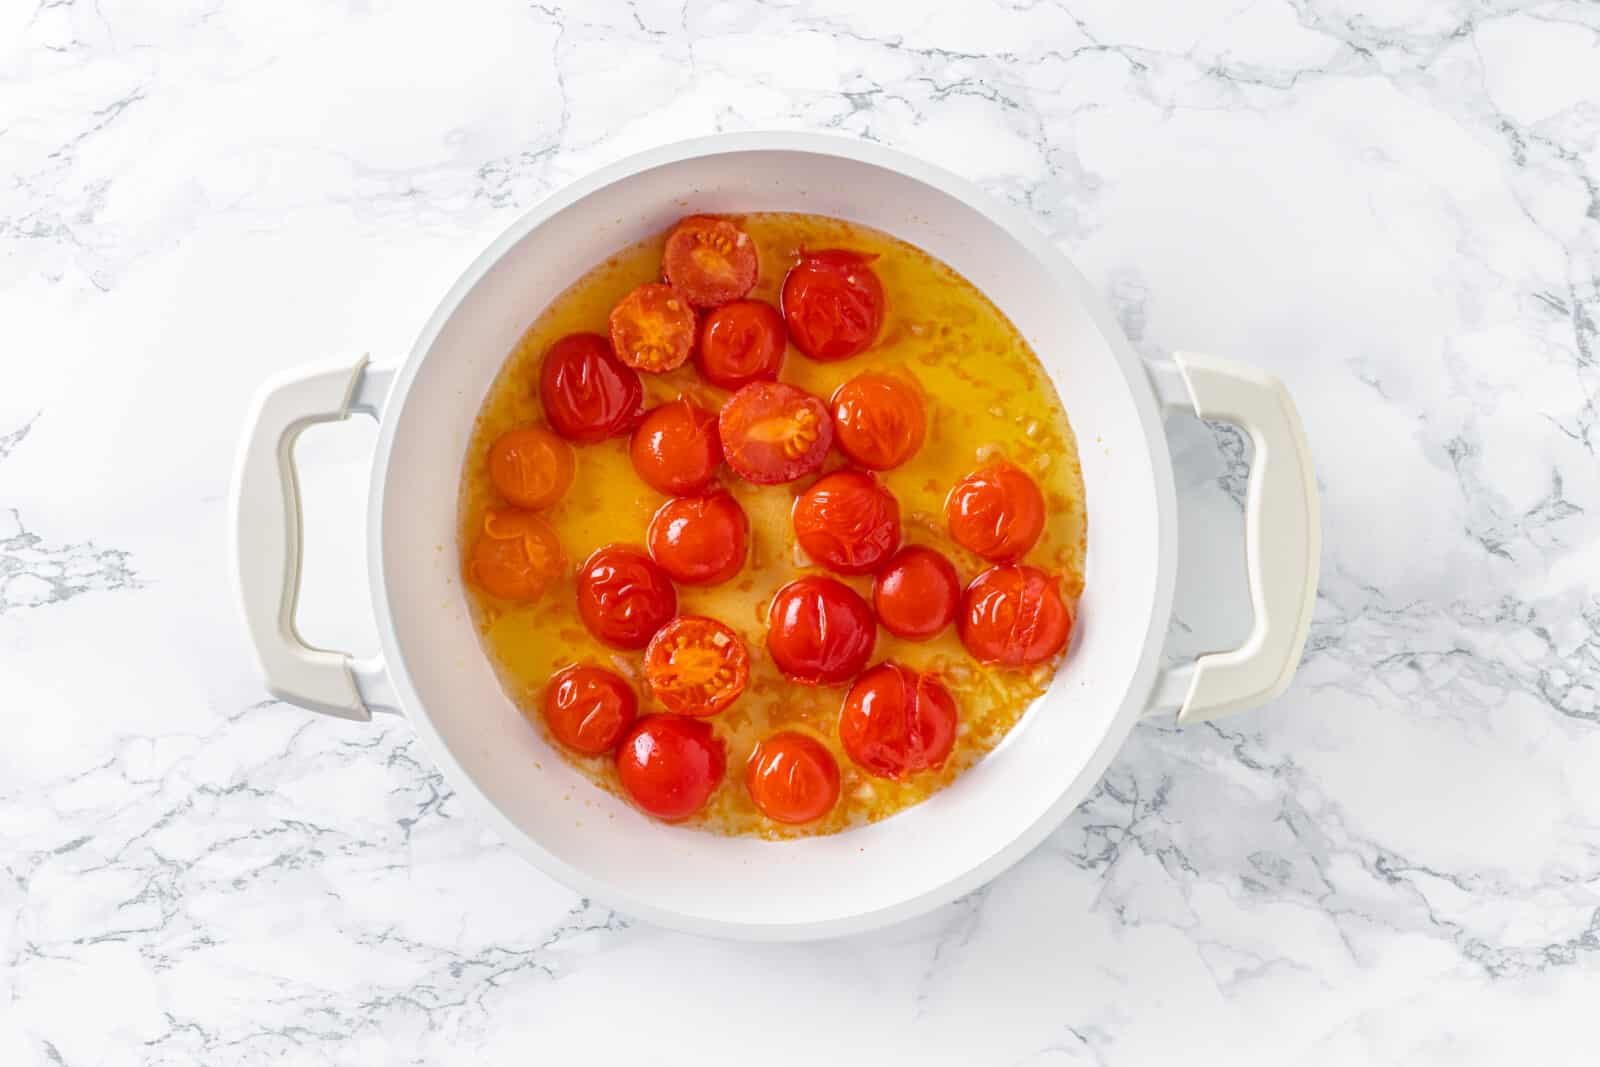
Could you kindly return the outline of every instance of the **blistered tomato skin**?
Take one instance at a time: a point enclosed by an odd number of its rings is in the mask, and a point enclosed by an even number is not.
[[[729,627],[715,619],[702,616],[679,616],[660,628],[651,639],[644,657],[645,676],[655,697],[667,711],[697,717],[715,715],[730,706],[746,688],[750,671],[750,658],[743,639]]]
[[[743,509],[727,491],[719,490],[704,496],[677,497],[664,503],[651,519],[647,534],[647,545],[652,558],[678,583],[693,585],[716,585],[734,578],[743,567],[748,553],[749,521]]]
[[[759,264],[755,243],[743,230],[728,220],[707,216],[691,216],[680,221],[668,237],[663,251],[663,272],[669,283],[681,291],[695,307],[712,307],[744,297],[756,285]]]
[[[957,706],[947,689],[936,677],[891,662],[879,665],[858,678],[846,696],[839,720],[839,741],[854,763],[875,776],[899,780],[909,775],[941,767],[953,748],[958,722]]]
[[[985,663],[1007,667],[1028,667],[1048,660],[1067,646],[1075,620],[1075,608],[1061,597],[1056,580],[1037,568],[1018,564],[1001,564],[983,571],[966,588],[959,620],[959,633],[962,643],[974,657]]]
[[[767,737],[757,744],[746,767],[746,789],[752,801],[761,812],[775,821],[790,824],[803,824],[825,816],[837,802],[840,790],[840,775],[837,762],[826,746],[809,735],[795,731],[782,731]]]
[[[882,284],[869,264],[878,256],[836,249],[802,254],[800,262],[787,273],[781,292],[782,312],[791,338],[802,353],[817,361],[835,361],[850,358],[872,346],[882,324],[885,300]]]
[[[874,607],[880,624],[892,634],[903,639],[921,641],[935,637],[955,621],[960,607],[962,591],[957,571],[948,559],[936,550],[922,546],[907,546],[894,555],[878,574],[874,583]]]
[[[787,344],[785,327],[780,313],[769,304],[753,300],[741,300],[726,304],[709,313],[702,324],[696,358],[701,374],[713,384],[725,389],[736,390],[755,381],[776,379],[782,366]]]
[[[727,463],[738,475],[755,484],[770,485],[791,481],[821,470],[833,441],[832,419],[824,402],[815,395],[785,383],[759,381],[739,389],[724,405],[719,416],[720,436]]]
[[[799,546],[815,561],[833,572],[848,575],[869,574],[879,569],[900,544],[901,530],[898,501],[886,487],[870,474],[846,470],[826,474],[797,498],[792,508],[792,521]]]
[[[630,455],[635,470],[645,482],[658,491],[670,495],[685,495],[703,492],[710,485],[723,458],[716,416],[683,397],[650,409],[634,432],[630,444]]]
[[[667,574],[643,552],[630,546],[610,545],[596,550],[580,568],[577,581],[577,604],[580,617],[592,634],[604,643],[619,649],[637,649],[645,647],[655,632],[676,614],[676,592]]]
[[[467,576],[481,589],[501,599],[526,602],[536,600],[563,569],[565,562],[558,536],[552,526],[537,514],[513,508],[491,508],[486,512],[466,565]]]
[[[921,392],[914,384],[898,377],[877,373],[864,373],[841,385],[831,399],[836,441],[841,451],[859,466],[880,471],[897,467],[913,457],[922,446],[926,433],[927,414]]]
[[[807,576],[788,583],[775,594],[768,611],[768,650],[781,672],[791,680],[805,685],[824,686],[843,684],[865,667],[876,644],[876,626],[870,607],[858,594],[835,579],[819,576]]]
[[[521,508],[538,509],[552,505],[564,495],[574,479],[575,463],[572,448],[558,436],[540,427],[524,427],[505,432],[491,445],[487,457],[488,470],[492,484],[508,502]]]
[[[543,715],[552,735],[562,744],[583,755],[594,756],[612,751],[636,717],[637,699],[631,686],[614,672],[595,666],[579,665],[566,668],[552,677],[546,688],[542,705]]]
[[[688,818],[702,808],[724,776],[726,768],[726,749],[707,721],[671,715],[652,715],[639,720],[617,748],[616,765],[619,780],[631,800],[645,812],[664,821],[675,822]]]
[[[1043,530],[1046,516],[1046,502],[1036,483],[1028,474],[1011,464],[1002,462],[989,465],[969,474],[953,487],[946,500],[945,511],[951,535],[959,544],[985,559],[996,562],[1010,562],[1022,558],[1037,542]]]
[[[662,373],[684,365],[692,353],[697,325],[693,309],[684,295],[672,286],[658,283],[647,283],[631,291],[612,310],[609,320],[610,341],[617,357],[627,366],[649,373]]]
[[[553,429],[563,438],[580,443],[593,443],[630,432],[643,415],[643,389],[638,374],[616,358],[607,339],[596,333],[581,333],[565,336],[550,346],[541,362],[539,390],[542,406]]]

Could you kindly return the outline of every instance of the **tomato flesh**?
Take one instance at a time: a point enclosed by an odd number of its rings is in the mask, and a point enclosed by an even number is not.
[[[890,662],[879,665],[858,678],[845,698],[839,721],[839,740],[852,761],[870,774],[899,781],[909,775],[941,767],[953,748],[959,716],[953,697],[936,677]]]
[[[781,367],[787,344],[784,322],[778,311],[769,304],[753,300],[740,300],[720,306],[706,317],[702,326],[696,357],[702,375],[713,384],[734,391],[757,380],[775,380]]]
[[[812,686],[836,685],[847,681],[866,665],[876,643],[876,626],[869,606],[858,594],[835,579],[819,576],[807,576],[788,583],[775,594],[768,611],[768,650],[781,672],[793,681]]]
[[[630,444],[630,454],[635,470],[646,483],[660,492],[670,495],[698,494],[709,486],[723,457],[716,416],[683,397],[651,409],[634,432]]]
[[[812,559],[828,569],[844,575],[868,574],[878,569],[898,547],[901,531],[898,502],[886,486],[869,474],[847,470],[826,474],[796,499],[791,515],[798,543]]]
[[[681,291],[695,307],[711,307],[744,297],[756,284],[759,264],[755,243],[743,230],[728,220],[705,216],[691,216],[680,221],[668,237],[663,251],[663,272],[668,282]]]
[[[1061,597],[1056,581],[1039,569],[1021,564],[1000,564],[983,571],[966,588],[959,620],[959,636],[968,651],[982,662],[1009,667],[1027,667],[1050,659],[1067,645],[1075,620],[1075,608]]]
[[[758,742],[746,767],[746,787],[751,800],[762,813],[775,821],[791,824],[811,822],[827,814],[837,802],[840,790],[840,774],[837,762],[825,745],[809,735],[795,731],[780,731]]]
[[[873,603],[879,621],[891,634],[904,639],[920,641],[934,637],[955,621],[960,604],[962,591],[956,569],[945,556],[933,549],[921,546],[908,546],[898,552],[878,574],[874,582]]]
[[[741,570],[747,555],[749,523],[745,512],[728,492],[720,490],[705,496],[678,497],[668,501],[657,510],[650,523],[647,534],[647,545],[651,556],[674,581],[692,585],[715,585],[729,580]]]
[[[654,633],[676,613],[676,592],[667,574],[644,553],[630,546],[610,545],[596,550],[581,567],[577,579],[577,604],[581,620],[594,636],[610,646],[622,649],[644,648]]]
[[[618,358],[627,366],[650,373],[659,373],[678,368],[690,358],[695,338],[696,322],[694,312],[687,298],[672,286],[658,283],[647,283],[631,291],[611,311],[609,322],[611,343]]]
[[[508,431],[495,440],[487,454],[487,467],[491,482],[499,493],[510,503],[524,508],[535,509],[547,507],[560,499],[571,485],[576,471],[572,448],[558,436],[540,427],[526,427]]]
[[[877,256],[836,249],[802,254],[801,261],[786,274],[781,293],[782,312],[791,338],[802,353],[820,362],[847,359],[867,349],[874,342],[882,323],[885,302],[882,284],[869,264]]]
[[[741,388],[725,403],[719,416],[719,429],[726,460],[731,468],[751,483],[767,485],[791,481],[821,469],[833,440],[832,421],[825,404],[817,396],[785,383],[759,381]]]
[[[668,715],[652,715],[639,720],[617,748],[616,766],[620,783],[633,802],[647,813],[665,821],[679,821],[692,815],[704,805],[723,777],[726,769],[726,749],[707,721]]]
[[[546,688],[542,705],[545,720],[553,736],[562,744],[584,755],[601,755],[614,749],[636,717],[637,700],[632,687],[622,677],[611,671],[596,666],[579,665],[566,668],[552,677]]]
[[[643,414],[643,388],[637,373],[617,360],[607,339],[595,333],[581,333],[562,337],[545,352],[540,371],[540,398],[546,417],[557,434],[572,441],[591,443],[629,432]]]
[[[533,601],[542,594],[565,564],[558,536],[549,523],[534,513],[511,508],[491,508],[485,514],[466,566],[469,579],[493,596],[512,601]]]
[[[749,680],[750,658],[743,638],[722,622],[703,616],[679,616],[659,629],[648,644],[644,659],[645,676],[655,697],[669,712],[696,717],[715,715],[730,706],[744,690]]]
[[[953,487],[946,499],[945,512],[951,535],[960,544],[981,557],[996,562],[1008,562],[1020,559],[1038,540],[1044,528],[1046,513],[1045,500],[1036,483],[1027,473],[1008,463],[996,463],[970,473]]]
[[[858,465],[874,470],[886,470],[903,464],[921,448],[926,435],[926,410],[921,393],[914,385],[900,378],[867,372],[841,385],[831,400],[836,441],[841,451]]]

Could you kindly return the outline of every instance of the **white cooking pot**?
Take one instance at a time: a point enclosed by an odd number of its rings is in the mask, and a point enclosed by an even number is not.
[[[800,940],[857,931],[916,915],[982,885],[1037,845],[1089,791],[1140,716],[1163,710],[1189,722],[1260,704],[1284,690],[1300,657],[1314,601],[1319,553],[1318,502],[1309,454],[1295,409],[1279,382],[1245,366],[1189,354],[1157,362],[1138,358],[1081,274],[1025,219],[958,177],[874,144],[806,133],[759,133],[709,137],[646,152],[608,167],[546,199],[485,251],[445,297],[402,366],[381,370],[360,362],[291,372],[262,392],[247,428],[236,478],[233,515],[239,594],[269,690],[284,701],[363,721],[376,711],[404,714],[430,758],[510,845],[551,876],[621,911],[682,930],[758,940]],[[779,842],[718,836],[654,822],[592,785],[552,752],[503,692],[471,622],[455,547],[461,463],[481,400],[518,337],[578,272],[688,213],[787,210],[838,216],[889,232],[940,258],[980,288],[1026,336],[1059,390],[1079,442],[1088,509],[1087,569],[1074,649],[1051,686],[998,748],[928,801],[878,823],[837,835]],[[1237,423],[1254,441],[1245,545],[1255,627],[1243,647],[1164,671],[1159,667],[1179,559],[1176,499],[1162,416],[1173,410]],[[358,411],[381,420],[370,494],[367,552],[382,655],[371,662],[305,646],[294,628],[302,524],[290,448],[300,429]]]

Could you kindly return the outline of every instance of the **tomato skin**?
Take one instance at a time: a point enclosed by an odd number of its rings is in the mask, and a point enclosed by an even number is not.
[[[596,550],[580,568],[577,580],[577,604],[580,616],[587,629],[602,642],[619,649],[637,649],[645,647],[655,632],[676,614],[677,594],[667,574],[640,550],[627,545],[608,545]]]
[[[792,520],[798,543],[817,563],[839,574],[857,575],[875,572],[899,546],[901,531],[898,502],[892,493],[872,475],[846,469],[825,475],[794,500]]]
[[[636,717],[637,699],[629,683],[614,672],[595,666],[577,665],[563,669],[551,678],[546,688],[542,705],[545,720],[553,736],[562,744],[584,755],[597,756],[613,750]]]
[[[887,661],[858,677],[845,698],[838,725],[840,742],[853,762],[874,776],[898,780],[915,773],[941,768],[953,748],[959,716],[953,697],[936,677]]]
[[[900,378],[874,373],[864,373],[841,385],[831,399],[836,441],[841,451],[857,465],[874,470],[887,470],[905,463],[922,447],[926,432],[926,411],[921,393],[916,387]]]
[[[681,220],[668,237],[663,250],[663,273],[669,283],[680,290],[695,307],[711,307],[744,297],[756,284],[759,266],[756,245],[749,235],[730,221],[709,216],[691,216]]]
[[[658,491],[670,495],[699,494],[709,486],[723,457],[716,416],[683,397],[651,409],[634,432],[630,444],[630,454],[635,470],[645,482]]]
[[[650,715],[639,720],[617,748],[616,765],[619,780],[633,802],[647,813],[663,821],[676,822],[691,816],[703,806],[725,774],[726,748],[706,721],[671,715]]]
[[[1066,646],[1075,622],[1075,608],[1061,597],[1056,580],[1037,568],[1020,564],[1000,564],[983,571],[967,586],[958,623],[961,642],[974,657],[985,663],[1009,667],[1026,667],[1048,660]]]
[[[675,582],[692,585],[717,585],[730,579],[741,571],[747,557],[749,522],[744,511],[728,491],[720,490],[704,496],[677,497],[664,503],[653,516],[647,532],[647,545],[651,556]]]
[[[753,300],[741,300],[725,304],[710,313],[702,324],[696,358],[701,373],[711,384],[734,391],[757,380],[775,380],[782,365],[787,343],[785,325],[779,312],[769,304]]]
[[[882,285],[869,264],[877,255],[837,249],[802,253],[800,262],[787,273],[782,287],[781,306],[789,335],[800,351],[816,361],[835,361],[853,357],[871,346],[881,327],[885,303]]]
[[[565,565],[559,537],[549,523],[535,513],[512,508],[490,508],[485,514],[465,568],[470,579],[483,590],[498,598],[514,601],[536,601]]]
[[[722,622],[708,617],[687,615],[671,620],[654,634],[645,652],[644,670],[653,694],[668,712],[695,717],[715,715],[731,705],[746,688],[750,671],[750,657],[743,638]]]
[[[610,340],[618,359],[624,364],[637,370],[653,373],[669,372],[685,363],[691,355],[696,333],[696,319],[687,297],[670,285],[647,283],[632,290],[612,309],[609,319]]]
[[[497,491],[511,504],[528,509],[544,508],[558,501],[571,485],[575,474],[575,463],[572,448],[558,436],[540,427],[525,427],[507,431],[493,442],[485,459],[489,475]]]
[[[832,421],[824,401],[810,393],[785,383],[758,381],[739,389],[724,405],[719,416],[719,432],[728,466],[754,484],[769,485],[791,481],[822,469],[833,440]]]
[[[849,680],[867,664],[876,642],[876,625],[866,601],[845,585],[829,577],[811,575],[789,582],[775,594],[768,611],[768,650],[781,672],[792,681],[811,686],[837,685]]]
[[[903,639],[918,641],[927,640],[939,634],[955,620],[961,603],[962,590],[956,569],[945,556],[933,549],[922,546],[907,546],[898,552],[878,574],[874,582],[873,603],[880,624],[892,634]]]
[[[545,352],[540,371],[540,398],[546,417],[559,436],[581,443],[593,443],[631,431],[643,412],[643,387],[637,373],[617,360],[607,339],[594,333],[576,333],[559,339]]]
[[[827,814],[837,801],[840,790],[840,775],[837,761],[825,745],[809,735],[795,731],[780,731],[759,741],[746,766],[746,787],[751,800],[762,813],[775,821],[791,824],[811,822]]]
[[[952,488],[946,499],[945,512],[951,535],[959,544],[985,559],[996,562],[1010,562],[1020,559],[1038,540],[1044,528],[1047,507],[1042,494],[1032,477],[1013,465],[1002,462],[986,466],[969,474]]]

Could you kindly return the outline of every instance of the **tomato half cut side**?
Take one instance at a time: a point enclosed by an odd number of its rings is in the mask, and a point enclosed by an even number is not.
[[[892,634],[903,639],[921,641],[937,636],[955,620],[960,607],[962,591],[956,568],[942,553],[924,546],[907,546],[894,555],[875,578],[873,596],[874,608],[880,624]]]
[[[898,547],[901,535],[899,505],[891,491],[870,474],[846,470],[826,474],[794,500],[792,522],[799,545],[813,560],[838,574],[857,575],[875,572]]]
[[[650,409],[632,435],[629,454],[635,470],[645,482],[658,491],[670,495],[701,493],[709,486],[723,458],[716,416],[683,397]]]
[[[876,642],[876,625],[869,606],[856,592],[831,577],[807,576],[788,583],[775,594],[768,611],[768,650],[783,675],[803,685],[822,686],[842,684],[859,672],[868,662]]]
[[[724,777],[726,766],[726,749],[707,721],[669,715],[652,715],[639,720],[618,746],[616,757],[617,777],[631,800],[645,812],[667,822],[682,821],[701,809]]]
[[[617,673],[596,666],[576,665],[561,670],[549,680],[542,703],[543,716],[552,735],[563,745],[583,755],[596,756],[613,750],[636,717],[637,699],[630,684]]]
[[[821,470],[833,440],[832,421],[825,404],[815,395],[785,383],[760,381],[745,386],[731,396],[719,414],[719,429],[725,457],[731,468],[751,483],[767,485],[787,482]]]
[[[926,432],[926,410],[920,390],[910,382],[886,374],[866,373],[851,379],[836,390],[831,401],[836,441],[841,451],[858,465],[874,470],[886,470],[904,464],[922,447]]]
[[[953,487],[946,499],[945,512],[951,535],[959,544],[985,559],[997,562],[1008,562],[1020,559],[1038,540],[1044,528],[1046,516],[1046,503],[1038,485],[1028,474],[1012,464],[1002,462],[989,465],[969,474]]]
[[[749,521],[743,509],[728,492],[720,490],[705,496],[677,497],[664,503],[651,519],[647,534],[647,545],[651,556],[675,582],[693,585],[716,585],[733,578],[742,568],[747,556]]]
[[[659,629],[649,643],[644,656],[644,673],[654,696],[668,712],[696,717],[715,715],[731,705],[744,690],[749,680],[750,658],[743,638],[720,621],[702,616],[679,616]]]
[[[632,290],[611,311],[609,320],[610,340],[618,358],[627,366],[650,373],[666,372],[681,366],[691,355],[696,333],[696,316],[686,297],[672,286],[658,283],[649,283]]]
[[[466,564],[467,577],[477,586],[495,597],[512,601],[532,601],[540,596],[564,567],[564,559],[559,539],[553,527],[537,514],[513,508],[492,508],[486,511]]]
[[[524,427],[508,431],[496,439],[489,448],[486,463],[491,482],[499,493],[510,503],[523,508],[536,509],[547,507],[559,500],[571,485],[575,474],[575,463],[572,448],[558,436],[540,427]]]
[[[1075,607],[1061,597],[1056,580],[1037,568],[1018,564],[1001,564],[982,571],[966,588],[958,621],[960,639],[969,652],[981,662],[1008,667],[1027,667],[1046,661],[1066,647],[1075,621]]]
[[[587,629],[602,642],[619,649],[637,649],[645,647],[656,631],[676,614],[677,599],[675,590],[667,574],[643,552],[627,545],[609,545],[596,550],[581,566],[577,580],[577,604],[580,617]]]
[[[746,767],[746,789],[753,803],[767,817],[786,824],[801,824],[813,821],[827,814],[836,804],[840,791],[840,774],[837,761],[825,745],[809,735],[796,731],[781,731],[765,738],[757,744]]]
[[[756,245],[746,232],[730,221],[709,216],[690,216],[680,221],[669,235],[663,251],[663,273],[669,283],[681,291],[695,307],[711,307],[744,297],[756,285],[759,267]]]
[[[559,436],[581,443],[593,443],[631,431],[643,412],[643,388],[637,372],[618,361],[607,339],[595,333],[578,333],[561,338],[547,350],[541,362],[539,392],[546,418]]]
[[[781,291],[782,312],[791,338],[802,353],[818,361],[835,361],[850,358],[867,349],[875,340],[883,321],[885,300],[882,284],[870,265],[877,255],[837,249],[803,253],[800,262],[787,273]]]
[[[858,677],[845,698],[838,725],[840,742],[853,762],[874,776],[898,780],[919,772],[940,769],[954,746],[959,716],[953,696],[936,677],[890,662],[878,666]]]
[[[734,391],[756,380],[776,380],[788,344],[782,316],[770,305],[756,300],[738,300],[719,307],[706,316],[701,328],[696,357],[701,374],[713,384]]]

